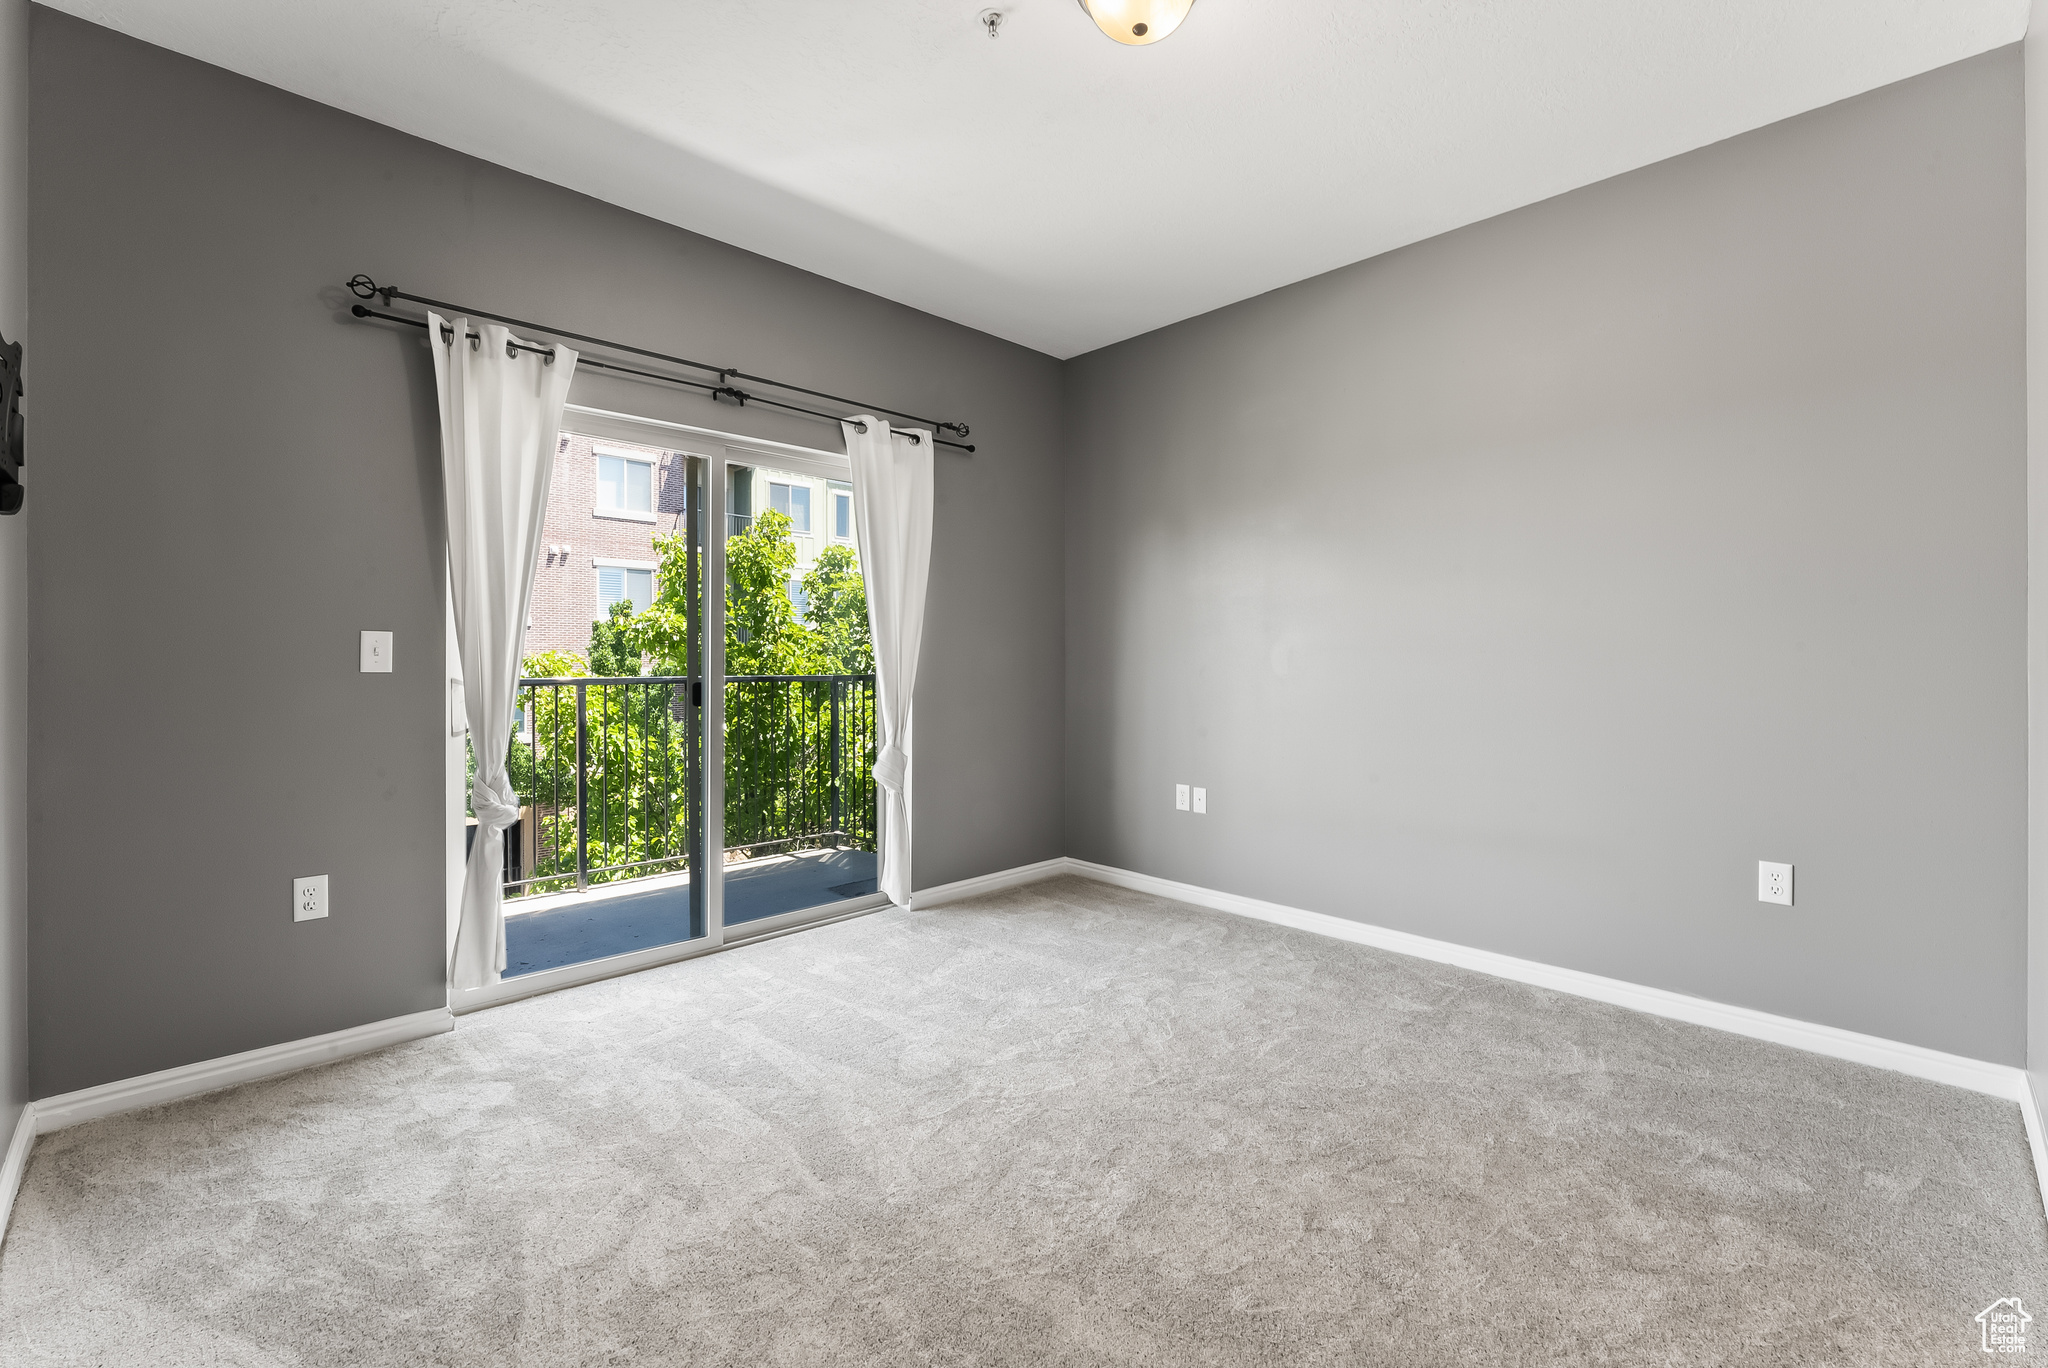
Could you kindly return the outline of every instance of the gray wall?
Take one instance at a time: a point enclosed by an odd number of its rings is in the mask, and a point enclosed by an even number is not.
[[[31,1083],[41,1096],[443,1004],[442,559],[430,361],[418,338],[343,321],[339,282],[360,269],[405,287],[972,422],[979,455],[940,455],[932,586],[919,694],[916,883],[922,887],[1060,854],[1061,563],[1057,507],[1059,367],[1052,359],[513,173],[43,9],[34,13],[31,249],[35,255],[37,514],[42,526],[31,561]],[[575,400],[830,448],[833,427],[720,406],[649,385],[579,381]],[[333,918],[294,926],[286,894],[293,875],[331,873]],[[357,673],[358,630],[395,630],[394,675]]]
[[[26,506],[20,514],[0,519],[0,1146],[10,1137],[29,1096],[26,871],[28,522],[31,514]],[[27,268],[28,7],[24,0],[0,0],[0,335],[13,342],[25,338],[28,297]]]
[[[2022,289],[2022,77],[2011,47],[1077,359],[1068,366],[1067,850],[1073,855],[1278,902],[2008,1064],[2024,1062],[2026,454]],[[1797,864],[1796,908],[1755,901],[1758,859]],[[1175,781],[1209,787],[1206,818],[1173,810]]]

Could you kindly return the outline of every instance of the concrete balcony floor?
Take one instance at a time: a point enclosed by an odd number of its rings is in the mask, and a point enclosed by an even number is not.
[[[686,940],[689,934],[690,889],[688,875],[666,875],[654,878],[597,885],[589,892],[510,900],[505,905],[507,956],[505,979]],[[872,894],[876,890],[877,858],[873,852],[845,849],[802,852],[731,863],[724,867],[725,924],[729,926]]]

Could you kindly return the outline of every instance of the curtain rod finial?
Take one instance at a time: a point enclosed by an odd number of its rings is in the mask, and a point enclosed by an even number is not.
[[[397,287],[379,286],[374,279],[363,273],[358,273],[345,282],[345,286],[360,299],[369,299],[375,296],[381,296],[386,307],[389,308],[398,292]]]

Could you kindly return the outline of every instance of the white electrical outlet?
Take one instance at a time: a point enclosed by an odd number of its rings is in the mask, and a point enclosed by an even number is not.
[[[362,631],[361,635],[360,652],[360,672],[391,672],[393,633],[389,631]]]
[[[1192,791],[1193,812],[1199,814],[1206,813],[1206,789],[1202,787],[1195,787]]]
[[[1793,866],[1788,863],[1758,862],[1758,898],[1760,902],[1789,906],[1793,905]]]
[[[1186,811],[1190,809],[1190,790],[1187,784],[1176,784],[1175,789],[1175,805],[1177,810]]]
[[[299,877],[294,880],[294,921],[321,919],[328,917],[328,893],[329,875]]]

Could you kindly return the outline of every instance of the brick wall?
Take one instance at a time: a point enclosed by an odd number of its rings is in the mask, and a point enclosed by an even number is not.
[[[528,654],[555,648],[587,655],[591,624],[598,616],[597,559],[655,562],[654,537],[682,530],[686,469],[683,456],[650,448],[565,433],[557,457],[536,571],[525,649]],[[597,470],[595,446],[655,461],[654,523],[597,514]]]

